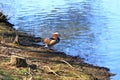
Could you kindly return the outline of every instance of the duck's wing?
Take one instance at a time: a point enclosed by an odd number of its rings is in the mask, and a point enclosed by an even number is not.
[[[58,42],[55,40],[51,40],[49,44],[49,46],[52,46],[56,44]]]

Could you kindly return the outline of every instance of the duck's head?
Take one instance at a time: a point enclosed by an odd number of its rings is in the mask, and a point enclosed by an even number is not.
[[[56,33],[53,33],[52,38],[56,39],[61,36],[60,35],[58,32],[54,32]]]

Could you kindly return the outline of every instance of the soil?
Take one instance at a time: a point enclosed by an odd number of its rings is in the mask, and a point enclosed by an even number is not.
[[[35,44],[42,41],[42,38],[38,37],[35,37],[24,32],[18,31],[13,28],[13,25],[10,25],[11,23],[5,21],[1,21],[3,22],[0,22],[0,79],[5,80],[110,80],[110,77],[114,75],[111,73],[110,72],[108,68],[103,67],[95,66],[91,64],[85,63],[83,59],[79,57],[75,57],[67,55],[63,52],[62,51],[60,52],[56,50],[45,49],[42,45]],[[26,59],[28,66],[26,67],[19,67],[13,66],[10,64],[10,60],[12,55],[24,57]],[[16,37],[17,34],[18,38],[18,43],[13,43]]]

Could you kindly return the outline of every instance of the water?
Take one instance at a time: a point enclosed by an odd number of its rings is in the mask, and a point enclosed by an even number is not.
[[[110,79],[113,80],[120,80],[120,61],[119,63],[120,57],[120,46],[120,42],[119,44],[120,38],[120,34],[119,36],[120,28],[120,11],[120,1],[116,0],[10,0],[4,1],[6,0],[0,0],[0,10],[3,10],[3,12],[11,17],[10,22],[14,24],[16,29],[24,31],[30,34],[41,37],[50,37],[53,32],[58,31],[61,35],[61,42],[54,47],[58,50],[66,52],[69,55],[75,56],[79,56],[83,58],[85,58],[86,62],[96,65],[102,66],[110,68],[110,71],[116,74],[118,74]]]

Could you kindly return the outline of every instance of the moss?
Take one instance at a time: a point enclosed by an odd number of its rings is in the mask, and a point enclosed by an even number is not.
[[[36,75],[34,79],[37,80],[42,80],[42,78],[39,74],[37,77]]]
[[[24,77],[25,73],[29,72],[27,70],[27,68],[23,68],[23,69],[18,70],[17,74],[18,72],[18,75],[23,75]]]
[[[1,70],[0,71],[0,75],[2,75],[2,80],[13,80],[15,78],[9,74],[10,72],[4,69],[3,69]]]

